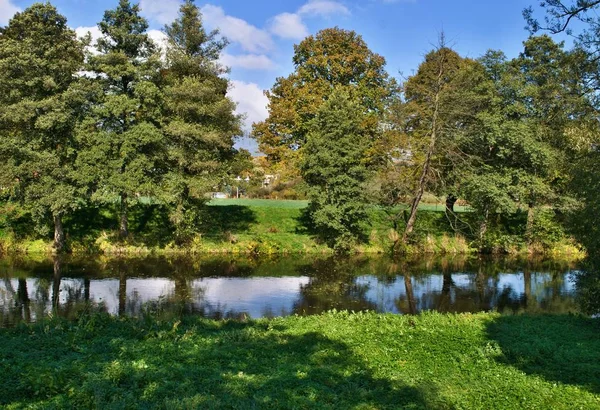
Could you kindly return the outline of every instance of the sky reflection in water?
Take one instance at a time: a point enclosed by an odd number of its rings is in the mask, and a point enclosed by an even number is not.
[[[552,312],[576,312],[575,287],[570,275],[575,267],[567,263],[500,259],[425,259],[409,261],[393,261],[386,257],[342,259],[327,258],[314,260],[296,256],[273,259],[220,258],[163,258],[63,260],[0,259],[0,326],[11,326],[21,321],[33,321],[49,315],[75,316],[83,310],[96,309],[115,315],[139,316],[145,312],[168,314],[194,314],[214,318],[270,317],[294,314],[316,314],[330,309],[347,310],[367,310],[405,314],[412,314],[427,310],[447,312],[507,311]]]

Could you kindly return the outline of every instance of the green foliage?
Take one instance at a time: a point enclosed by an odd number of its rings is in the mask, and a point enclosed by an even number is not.
[[[221,75],[227,71],[217,63],[219,56],[227,41],[217,39],[218,31],[207,33],[204,28],[199,9],[193,2],[188,0],[181,6],[179,16],[173,23],[164,28],[167,36],[166,65],[163,72],[164,90],[164,131],[167,148],[167,170],[162,197],[172,206],[171,219],[176,228],[176,242],[180,244],[188,242],[192,239],[201,220],[200,210],[205,194],[209,192],[225,178],[227,169],[226,162],[241,163],[234,159],[233,138],[241,134],[239,117],[234,113],[235,105],[226,95],[229,81]]]
[[[596,408],[600,405],[598,321],[578,316],[502,316],[495,314],[448,315],[429,313],[417,316],[383,315],[364,313],[331,312],[323,315],[254,321],[213,321],[188,317],[181,320],[123,319],[99,315],[85,316],[75,322],[56,320],[0,331],[0,340],[5,351],[0,367],[6,381],[0,386],[0,405],[10,408],[30,407],[123,408],[129,407],[276,408],[376,408],[380,409],[415,408],[441,409],[450,408],[518,409],[525,408]]]
[[[371,51],[360,35],[353,31],[336,28],[322,30],[315,35],[308,37],[294,47],[293,61],[295,69],[289,76],[278,78],[274,86],[266,94],[269,99],[269,118],[253,126],[253,136],[258,140],[260,148],[273,163],[284,162],[288,168],[295,168],[312,126],[312,121],[334,88],[339,87],[344,88],[358,101],[371,129],[376,129],[390,99],[396,92],[396,83],[385,71],[385,58]]]
[[[52,219],[60,221],[62,217],[82,205],[81,194],[78,190],[74,168],[77,146],[73,133],[73,127],[79,111],[79,100],[73,90],[76,72],[81,69],[83,62],[83,44],[76,39],[75,32],[67,26],[66,18],[50,5],[37,3],[11,18],[8,26],[0,28],[0,186],[7,191],[11,200],[19,201],[35,216],[38,227],[45,228]],[[64,247],[64,240],[59,237],[55,244],[59,251]]]
[[[116,9],[106,11],[103,19],[98,25],[102,34],[96,45],[98,54],[88,54],[87,70],[95,75],[87,78],[87,85],[91,90],[90,95],[93,99],[84,121],[79,125],[78,138],[80,146],[77,161],[80,180],[93,192],[92,198],[106,203],[119,196],[121,204],[121,235],[128,235],[128,200],[133,200],[140,195],[156,194],[165,168],[164,160],[165,142],[160,127],[160,109],[163,97],[158,85],[158,78],[160,63],[156,48],[146,33],[148,22],[139,15],[139,6],[130,4],[128,0],[121,0]]]
[[[301,171],[304,179],[309,187],[310,206],[309,211],[310,217],[319,236],[338,252],[348,252],[358,240],[364,239],[364,221],[366,217],[364,186],[369,176],[369,170],[366,162],[366,153],[370,145],[371,137],[364,125],[364,118],[361,107],[343,89],[339,88],[334,90],[327,101],[318,111],[307,138]]]
[[[600,224],[592,222],[597,220],[600,210],[600,173],[598,169],[598,164],[600,160],[600,153],[596,150],[592,150],[585,153],[584,151],[582,158],[577,162],[573,182],[573,188],[581,201],[580,206],[575,209],[570,215],[570,226],[574,233],[584,246],[586,246],[589,252],[595,256],[600,253]]]
[[[537,207],[550,205],[558,209],[564,209],[571,201],[566,190],[568,178],[571,148],[565,137],[570,123],[586,117],[589,113],[589,106],[582,94],[581,84],[571,80],[574,75],[570,64],[579,58],[563,51],[562,44],[556,44],[547,36],[529,38],[524,45],[524,52],[516,59],[507,62],[502,52],[489,52],[480,60],[479,73],[483,67],[485,75],[479,79],[479,86],[471,91],[480,95],[480,104],[468,128],[458,143],[460,150],[468,159],[461,168],[455,171],[454,176],[457,192],[469,202],[480,216],[479,227],[482,242],[490,223],[496,215],[512,213],[522,206],[527,206],[531,216]],[[526,222],[526,239],[532,241],[538,233],[531,232],[534,227],[532,218]]]

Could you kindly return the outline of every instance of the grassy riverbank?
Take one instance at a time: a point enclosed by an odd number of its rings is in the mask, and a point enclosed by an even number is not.
[[[206,209],[203,220],[196,236],[186,246],[176,246],[168,216],[159,205],[141,205],[133,208],[130,217],[131,236],[127,242],[118,241],[116,208],[89,209],[76,213],[65,222],[67,237],[74,253],[134,254],[163,253],[217,253],[272,254],[292,253],[327,254],[333,251],[320,242],[306,221],[304,211],[308,203],[304,201],[230,199],[213,201]],[[423,204],[415,229],[412,243],[404,250],[410,254],[465,254],[478,252],[478,246],[473,241],[473,230],[469,222],[470,215],[465,208],[457,208],[461,220],[449,221],[443,205]],[[538,230],[539,240],[529,244],[524,238],[525,215],[518,214],[502,222],[502,228],[491,231],[485,250],[491,253],[538,254],[579,259],[582,255],[574,242],[551,224]],[[27,214],[0,214],[0,250],[31,253],[51,251],[51,236],[38,234]],[[393,219],[402,209],[392,211],[374,207],[369,212],[364,241],[354,249],[358,253],[389,253],[399,234],[393,230]],[[402,222],[399,222],[398,231],[402,230]],[[455,228],[459,225],[459,234]]]
[[[520,409],[529,408],[580,409],[600,409],[600,321],[578,316],[502,316],[497,314],[449,315],[430,313],[417,316],[329,313],[324,315],[243,322],[220,322],[194,318],[161,321],[111,318],[107,316],[94,316],[74,322],[57,320],[0,331],[0,370],[4,377],[0,389],[0,405],[10,408],[341,408]]]

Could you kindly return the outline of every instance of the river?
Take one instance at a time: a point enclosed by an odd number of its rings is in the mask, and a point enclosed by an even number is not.
[[[0,327],[10,327],[24,321],[30,322],[54,315],[73,317],[87,311],[103,311],[114,315],[141,316],[145,314],[169,316],[189,314],[218,319],[229,318],[237,319],[316,314],[329,310],[372,311],[400,314],[414,314],[425,311],[458,312],[498,311],[503,313],[530,312],[566,313],[578,311],[572,274],[578,268],[572,263],[557,261],[498,258],[425,258],[410,260],[393,260],[387,257],[355,257],[349,258],[293,256],[254,258],[225,256],[213,257],[149,257],[120,259],[101,257],[57,258],[13,256],[0,258]]]

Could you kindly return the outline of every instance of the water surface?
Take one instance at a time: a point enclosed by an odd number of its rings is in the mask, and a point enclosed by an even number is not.
[[[394,260],[384,257],[366,257],[343,259],[330,258],[318,259],[294,256],[260,259],[237,257],[154,257],[125,259],[95,258],[75,259],[71,258],[39,259],[8,257],[0,258],[0,326],[12,326],[22,321],[33,321],[52,315],[73,317],[83,311],[100,310],[115,315],[139,316],[145,313],[169,315],[193,314],[213,318],[252,318],[315,314],[332,309],[358,311],[366,310],[402,314],[415,314],[429,309],[444,312],[472,312],[496,310],[502,312],[576,312],[575,285],[572,280],[573,265],[560,262],[504,259],[456,258],[408,260]]]

